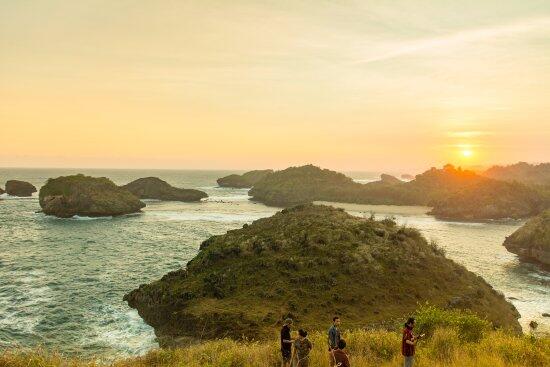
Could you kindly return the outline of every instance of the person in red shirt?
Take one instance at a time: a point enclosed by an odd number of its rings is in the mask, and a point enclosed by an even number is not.
[[[417,340],[423,336],[423,334],[418,337],[414,335],[413,330],[415,323],[415,318],[410,317],[407,321],[403,330],[402,345],[402,354],[404,357],[404,367],[413,367],[414,363],[415,348]]]
[[[337,349],[335,349],[331,350],[332,357],[334,362],[333,366],[342,367],[350,367],[350,364],[348,356],[344,350],[342,350],[346,347],[346,343],[344,339],[340,339],[337,345]]]

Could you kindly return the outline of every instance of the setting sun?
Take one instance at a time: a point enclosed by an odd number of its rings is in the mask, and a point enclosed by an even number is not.
[[[464,149],[466,150],[462,150],[462,153],[461,151],[462,156],[468,158],[472,156],[473,155],[473,151],[469,149]]]

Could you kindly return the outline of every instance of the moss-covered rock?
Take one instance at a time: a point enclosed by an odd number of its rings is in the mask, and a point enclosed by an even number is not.
[[[254,186],[257,182],[263,179],[274,172],[270,168],[268,170],[255,170],[247,172],[241,175],[234,174],[230,175],[217,179],[217,182],[220,187],[243,188],[250,188]]]
[[[209,196],[203,191],[192,189],[187,189],[177,188],[158,178],[154,177],[148,177],[146,178],[141,178],[133,181],[123,186],[122,187],[133,193],[133,194],[142,199],[152,199],[172,201],[194,202],[198,201]]]
[[[522,227],[506,238],[503,244],[507,250],[520,256],[520,258],[538,262],[550,268],[550,209],[541,214],[528,220]]]
[[[214,236],[203,242],[196,257],[187,264],[187,268],[168,273],[158,281],[142,285],[124,297],[130,306],[137,309],[142,318],[155,329],[157,336],[166,344],[183,337],[212,339],[226,336],[256,338],[270,337],[273,325],[285,317],[293,317],[306,329],[325,329],[334,314],[342,315],[348,328],[362,327],[404,317],[414,311],[420,303],[428,302],[432,305],[447,308],[468,309],[499,326],[520,330],[517,320],[519,315],[513,306],[481,278],[445,257],[441,250],[429,243],[417,230],[398,226],[391,220],[378,221],[351,216],[344,211],[333,207],[307,204],[284,210],[268,218],[261,219],[220,236]]]
[[[516,219],[529,217],[540,213],[547,205],[547,203],[537,190],[517,182],[507,182],[488,179],[475,185],[469,186],[433,203],[433,208],[430,213],[440,219],[466,220],[505,219],[511,218]]]
[[[8,180],[5,186],[5,190],[8,195],[22,197],[30,197],[33,193],[37,191],[36,187],[30,183],[25,181],[15,180]]]
[[[39,202],[43,212],[48,215],[52,215],[64,218],[69,218],[76,215],[81,216],[97,217],[102,216],[115,216],[138,212],[146,205],[137,198],[137,197],[127,190],[116,185],[110,180],[104,177],[92,177],[79,174],[78,175],[64,176],[53,179],[50,178],[40,190],[39,195]]]

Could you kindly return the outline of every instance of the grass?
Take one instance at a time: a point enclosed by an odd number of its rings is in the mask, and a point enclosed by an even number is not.
[[[87,367],[100,366],[123,367],[162,367],[167,366],[204,367],[261,367],[280,366],[277,336],[275,334],[272,342],[251,342],[226,339],[211,341],[185,348],[152,350],[144,356],[121,359],[109,363],[91,362],[65,358],[62,355],[41,350],[26,351],[20,350],[9,350],[0,355],[0,367]],[[537,338],[524,335],[520,336],[492,330],[488,331],[476,342],[467,341],[462,339],[458,330],[451,327],[436,327],[429,338],[419,343],[417,350],[416,366],[444,367],[473,367],[550,366],[550,337]],[[357,367],[371,367],[397,366],[401,365],[400,344],[400,336],[398,332],[378,330],[352,330],[342,334],[348,343],[348,350],[352,366]],[[312,332],[310,338],[314,346],[311,356],[311,366],[328,366],[325,332]]]

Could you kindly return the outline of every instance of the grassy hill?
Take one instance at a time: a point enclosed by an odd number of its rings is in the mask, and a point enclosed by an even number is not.
[[[351,216],[342,210],[327,206],[303,205],[280,212],[271,217],[257,220],[252,224],[206,240],[195,258],[188,263],[187,268],[168,273],[160,280],[140,287],[125,296],[130,306],[136,308],[147,323],[153,326],[163,345],[176,343],[187,338],[214,339],[227,336],[234,338],[246,337],[260,339],[270,335],[273,325],[290,315],[308,329],[323,329],[332,315],[338,314],[345,318],[349,328],[359,328],[402,317],[414,311],[418,304],[427,301],[439,307],[469,309],[499,326],[520,330],[515,308],[481,278],[445,257],[441,250],[427,241],[416,229],[400,227],[390,220],[378,221]]]
[[[504,245],[509,251],[517,254],[521,257],[528,260],[535,261],[550,267],[550,209],[531,219],[515,232],[506,238]]]

